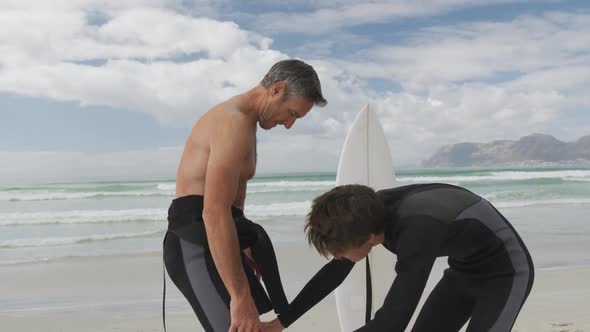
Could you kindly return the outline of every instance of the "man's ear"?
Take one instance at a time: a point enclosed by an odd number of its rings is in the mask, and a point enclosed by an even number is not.
[[[281,81],[277,82],[271,87],[271,95],[273,96],[277,95],[284,94],[285,87],[285,83]]]
[[[378,244],[378,242],[377,235],[372,233],[371,234],[370,232],[368,241],[372,246],[376,246],[374,245]]]

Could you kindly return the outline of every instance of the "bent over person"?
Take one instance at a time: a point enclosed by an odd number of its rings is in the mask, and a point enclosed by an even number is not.
[[[314,105],[323,106],[327,103],[322,95],[320,81],[315,71],[310,65],[298,60],[286,60],[274,64],[259,85],[244,93],[233,97],[215,106],[201,117],[193,128],[187,140],[176,177],[176,197],[169,208],[168,217],[169,224],[164,243],[164,260],[169,276],[189,302],[205,331],[225,332],[229,331],[250,332],[260,332],[261,326],[259,315],[273,309],[278,313],[288,306],[281,284],[273,249],[267,234],[261,226],[247,219],[243,212],[246,196],[247,181],[254,176],[256,167],[256,135],[257,127],[268,129],[281,125],[288,129],[300,118],[304,117]],[[259,280],[260,274],[266,287],[266,293]]]
[[[532,287],[534,276],[533,262],[524,243],[508,220],[485,199],[463,188],[446,184],[416,184],[373,192],[371,188],[360,185],[349,185],[337,187],[315,199],[306,224],[308,241],[324,256],[333,255],[334,259],[322,268],[304,288],[285,312],[279,315],[279,319],[272,322],[272,331],[278,331],[295,320],[338,286],[345,278],[355,263],[366,257],[373,246],[382,245],[398,257],[395,269],[397,274],[381,308],[376,311],[374,318],[356,331],[405,331],[418,304],[436,258],[448,257],[448,268],[425,302],[411,331],[416,332],[457,332],[470,319],[467,332],[509,332]]]

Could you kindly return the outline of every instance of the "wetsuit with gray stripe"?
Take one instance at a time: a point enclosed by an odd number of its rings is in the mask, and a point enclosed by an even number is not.
[[[404,331],[417,307],[436,257],[448,256],[449,267],[426,301],[413,327],[412,332],[438,332],[457,331],[470,319],[467,332],[505,332],[510,331],[523,304],[531,290],[534,277],[533,263],[525,245],[510,223],[486,200],[462,188],[445,184],[419,184],[378,191],[386,206],[385,247],[397,256],[396,270],[397,274],[381,308],[375,312],[375,317],[357,331]],[[352,268],[352,262],[332,260],[306,286],[284,314],[279,316],[281,320],[290,324],[339,285]]]
[[[215,267],[209,248],[202,216],[203,206],[203,196],[190,195],[174,199],[168,211],[168,230],[165,237],[163,251],[165,267],[171,279],[191,305],[205,331],[210,332],[228,332],[231,322],[229,306],[230,297]],[[285,311],[288,305],[281,282],[274,250],[267,234],[261,226],[247,219],[239,208],[232,207],[232,215],[237,231],[240,249],[250,248],[261,273],[265,288],[261,284],[250,267],[246,263],[242,252],[243,267],[249,282],[250,292],[260,314],[274,310],[278,314]]]

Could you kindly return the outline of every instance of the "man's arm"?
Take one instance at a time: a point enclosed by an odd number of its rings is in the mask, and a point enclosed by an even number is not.
[[[357,332],[382,331],[386,330],[389,331],[403,332],[408,324],[418,304],[429,276],[434,260],[433,258],[431,262],[425,262],[418,264],[407,270],[402,270],[398,267],[401,260],[396,265],[396,277],[385,299],[382,307],[376,311],[374,318],[364,326],[356,330]]]
[[[258,331],[260,327],[259,314],[250,293],[249,285],[241,261],[237,232],[231,214],[231,207],[237,194],[240,178],[240,172],[250,147],[251,137],[251,130],[245,122],[231,114],[223,125],[212,134],[205,181],[203,217],[210,249],[215,265],[224,284],[231,298],[230,308],[231,320],[230,331]]]
[[[237,194],[236,195],[236,199],[235,206],[243,210],[244,212],[245,208],[245,204],[247,188],[247,183],[245,180],[243,183],[239,183],[238,188]]]
[[[343,282],[354,266],[354,262],[345,259],[341,260],[333,259],[321,268],[304,287],[291,303],[287,311],[279,313],[278,319],[283,327],[288,327],[305,313],[327,296]]]
[[[438,251],[446,233],[441,222],[425,216],[413,216],[402,220],[408,226],[398,235],[397,254],[397,261],[395,269],[397,274],[381,308],[375,312],[375,317],[364,326],[355,331],[359,332],[380,331],[404,332],[419,302],[436,258]]]

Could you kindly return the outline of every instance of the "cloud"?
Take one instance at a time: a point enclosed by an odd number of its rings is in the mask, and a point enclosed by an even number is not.
[[[442,145],[463,141],[482,142],[499,139],[517,138],[535,132],[545,132],[549,123],[558,116],[563,97],[557,94],[529,93],[513,94],[500,87],[476,84],[435,88],[426,97],[405,92],[388,94],[376,103],[383,126],[396,154],[401,157],[401,161],[417,162],[426,158]]]
[[[0,91],[30,96],[41,96],[59,100],[77,100],[84,104],[98,104],[119,107],[151,113],[165,122],[190,118],[202,113],[219,101],[256,84],[274,62],[286,58],[285,54],[268,49],[271,40],[241,29],[235,23],[188,17],[163,9],[131,9],[118,12],[100,26],[90,25],[83,11],[4,11],[0,13],[0,23],[7,28],[0,31]],[[197,59],[184,62],[175,61],[177,57],[196,55]],[[103,64],[93,65],[95,60],[103,60]]]
[[[141,180],[149,178],[173,179],[183,149],[177,147],[106,153],[58,152],[0,152],[0,156],[3,166],[0,170],[0,179],[3,185],[19,185],[43,182],[66,182],[82,180]]]
[[[0,20],[5,28],[0,33],[0,38],[3,42],[3,51],[7,53],[0,59],[13,54],[28,60],[25,64],[52,64],[68,61],[83,61],[109,59],[156,60],[201,53],[201,57],[226,59],[241,48],[254,47],[264,50],[268,48],[271,41],[256,34],[242,30],[234,22],[223,22],[205,18],[195,18],[186,16],[164,9],[132,9],[119,12],[99,26],[93,25],[87,19],[88,12],[80,10],[63,11],[53,10],[34,11],[20,10],[9,10],[0,12]],[[4,66],[9,66],[11,62],[5,62]]]
[[[183,1],[171,0],[129,0],[125,1],[111,0],[55,0],[50,2],[34,0],[3,0],[0,4],[0,9],[5,10],[83,10],[91,12],[96,11],[107,13],[111,13],[136,8],[186,8],[187,3],[191,7],[195,7],[199,6],[208,8],[213,7],[215,3],[224,0],[187,0]]]
[[[271,33],[285,32],[318,35],[340,32],[345,29],[366,24],[385,23],[393,21],[417,17],[433,16],[447,13],[455,10],[469,7],[482,6],[504,3],[521,2],[517,0],[441,0],[407,1],[403,0],[391,1],[381,1],[361,2],[349,0],[343,1],[305,1],[313,6],[311,10],[296,13],[276,12],[265,13],[257,18],[256,26],[259,30]]]
[[[363,62],[345,64],[363,77],[378,77],[396,80],[409,87],[413,84],[425,85],[442,82],[456,82],[470,80],[493,80],[505,73],[514,73],[518,75],[525,75],[534,71],[580,64],[587,64],[590,53],[588,33],[590,29],[590,13],[549,13],[541,16],[522,16],[507,22],[480,22],[447,26],[425,28],[413,34],[400,45],[379,46],[367,51],[362,55],[371,60],[368,65]]]
[[[377,44],[354,55],[359,61],[344,60],[336,55],[326,58],[321,53],[305,60],[317,68],[328,103],[327,108],[314,110],[287,133],[279,129],[259,135],[260,172],[300,169],[334,169],[339,149],[350,123],[365,103],[371,102],[378,111],[398,164],[419,163],[443,144],[519,137],[534,132],[556,132],[551,126],[569,110],[590,107],[590,14],[580,11],[526,15],[504,22],[487,21],[423,27],[396,44]],[[0,22],[5,29],[0,30],[0,91],[21,95],[112,106],[151,114],[167,125],[188,127],[209,108],[220,101],[255,86],[274,62],[290,57],[284,50],[273,48],[272,40],[257,31],[246,30],[234,22],[179,13],[172,1],[138,1],[135,7],[108,1],[102,8],[97,1],[59,1],[55,8],[28,10],[17,1],[1,5]],[[150,165],[161,156],[157,148],[141,152],[110,156],[80,153],[4,155],[24,164],[40,162],[46,157],[51,168],[71,159],[84,170],[79,174],[90,174],[89,165],[107,160],[120,160],[119,166],[103,169],[132,169],[138,160]],[[383,20],[390,19],[406,7],[404,17],[431,15],[463,6],[480,6],[483,1],[435,1],[428,13],[409,2],[397,2],[384,12]],[[378,11],[380,3],[358,7],[356,2],[341,1],[334,3],[304,1],[300,3],[335,16],[344,7]],[[367,22],[346,8],[350,20],[333,20],[326,23],[328,31]],[[375,90],[369,82],[372,78],[388,80],[400,87],[394,91]],[[307,25],[325,29],[322,17],[312,16]],[[175,169],[178,159],[170,154],[161,157],[174,162],[165,169]],[[582,136],[587,128],[581,124],[571,130]],[[369,42],[360,36],[353,39],[358,43]],[[154,172],[164,169],[154,166]]]
[[[535,16],[522,16],[507,22],[479,22],[421,29],[399,45],[379,46],[367,51],[359,58],[369,58],[369,62],[337,61],[338,65],[360,80],[376,78],[390,80],[400,85],[402,91],[398,93],[388,92],[375,98],[388,134],[397,151],[407,160],[423,159],[441,145],[467,140],[476,141],[519,137],[534,132],[560,132],[551,124],[570,110],[590,107],[590,39],[590,14],[581,12],[573,13],[556,12]],[[577,130],[576,136],[587,134],[581,125]]]
[[[4,186],[54,182],[73,182],[83,180],[141,180],[153,178],[166,179],[173,179],[182,153],[182,146],[177,147],[155,148],[117,152],[96,153],[76,152],[54,152],[50,151],[30,152],[0,152],[1,167],[0,172],[0,183]],[[258,144],[258,175],[301,171],[307,169],[318,171],[333,171],[337,164],[341,139],[324,139],[304,134],[294,136],[284,132],[276,131],[274,133],[262,132],[260,137],[272,136],[272,140],[266,139]],[[287,163],[283,161],[296,159],[296,162]]]
[[[265,132],[258,135],[263,139],[258,145],[258,161],[257,174],[280,173],[296,172],[304,170],[309,170],[327,172],[331,172],[335,171],[339,160],[340,148],[343,142],[339,137],[318,137],[317,135],[303,134],[294,135],[276,130],[273,133]]]

